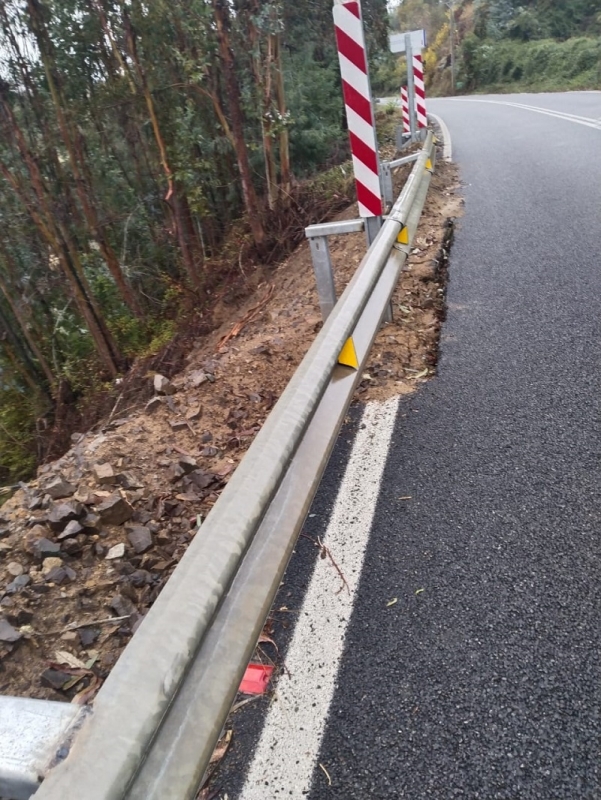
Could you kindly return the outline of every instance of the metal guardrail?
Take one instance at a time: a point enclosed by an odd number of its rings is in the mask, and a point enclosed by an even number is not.
[[[78,731],[57,745],[51,766],[35,796],[36,800],[190,800],[195,796],[248,664],[335,442],[340,427],[403,266],[425,202],[435,153],[431,132],[407,182],[369,250],[264,425],[163,590],[105,682],[88,713],[78,719]],[[338,363],[339,353],[352,335],[360,367],[355,371]],[[21,797],[27,797],[25,777],[21,775]],[[0,794],[5,792],[0,754]]]

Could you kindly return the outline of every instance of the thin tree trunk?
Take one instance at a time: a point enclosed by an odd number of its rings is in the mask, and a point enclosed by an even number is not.
[[[0,274],[0,290],[4,296],[21,330],[22,335],[31,351],[37,360],[51,389],[55,389],[56,379],[49,365],[37,344],[35,340],[31,335],[27,321],[23,317],[21,310],[18,305],[14,300],[8,287]]]
[[[142,67],[138,56],[134,33],[129,19],[125,17],[126,32],[129,50],[140,82],[160,156],[160,161],[167,179],[168,189],[165,199],[173,214],[177,236],[185,268],[192,286],[198,290],[201,285],[201,275],[197,265],[193,243],[186,234],[185,226],[182,225],[182,206],[183,200],[180,194],[181,189],[175,185],[175,178],[170,165],[165,142],[159,123],[154,104],[145,73]]]
[[[291,185],[291,173],[289,143],[289,132],[287,122],[287,108],[284,83],[283,70],[281,40],[279,33],[275,38],[276,93],[277,105],[280,118],[280,131],[279,140],[280,162],[280,186],[286,196],[290,195]]]
[[[125,303],[136,317],[141,318],[143,313],[135,293],[127,281],[114,251],[111,246],[99,221],[97,211],[90,199],[92,188],[84,175],[80,166],[84,164],[81,136],[77,130],[73,131],[67,120],[64,109],[65,103],[51,64],[51,47],[46,30],[40,18],[38,0],[28,0],[28,7],[52,99],[64,144],[67,150],[79,200],[90,231],[97,243],[107,266]]]
[[[261,249],[265,239],[265,234],[261,218],[258,201],[252,180],[247,148],[244,135],[240,89],[235,71],[233,55],[229,39],[230,18],[226,0],[212,0],[213,9],[219,47],[220,56],[223,67],[231,120],[232,132],[235,142],[236,155],[241,178],[244,201],[254,241],[257,248]]]

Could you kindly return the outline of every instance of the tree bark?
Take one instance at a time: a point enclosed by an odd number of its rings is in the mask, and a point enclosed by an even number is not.
[[[244,133],[240,89],[235,71],[234,60],[229,38],[230,30],[230,17],[226,0],[212,0],[220,57],[223,68],[231,121],[231,128],[235,143],[236,156],[241,178],[244,202],[255,245],[261,250],[265,240],[265,233],[261,218],[258,200],[253,183]]]

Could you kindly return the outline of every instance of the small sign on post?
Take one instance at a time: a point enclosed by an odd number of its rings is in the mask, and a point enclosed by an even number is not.
[[[337,0],[333,13],[342,82],[360,216],[365,218],[368,241],[372,242],[381,226],[383,208],[383,201],[380,180],[380,169],[371,91],[369,79],[366,44],[359,0]]]
[[[421,52],[426,46],[426,35],[425,30],[421,29],[402,33],[389,35],[390,50],[394,53],[405,53],[407,63],[407,85],[408,119],[411,141],[418,139],[417,130],[427,128],[427,117],[425,99],[425,92],[423,62]],[[406,132],[405,116],[403,111],[403,127]],[[401,89],[401,97],[403,97],[403,89]]]
[[[397,34],[390,34],[389,39],[390,51],[393,53],[402,53],[406,52],[406,39],[407,33],[399,33]],[[419,52],[426,47],[426,34],[425,30],[422,29],[418,30],[408,32],[408,34],[411,38],[411,44],[413,52]]]

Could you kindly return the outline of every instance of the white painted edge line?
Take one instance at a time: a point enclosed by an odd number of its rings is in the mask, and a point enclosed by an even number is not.
[[[456,98],[458,102],[483,103],[507,106],[547,115],[555,118],[586,126],[597,130],[601,130],[601,123],[593,118],[583,117],[567,113],[545,108],[507,101],[498,101],[475,98]]]
[[[373,403],[366,406],[323,541],[346,579],[348,591],[329,557],[317,559],[285,660],[287,669],[278,680],[272,702],[239,800],[264,800],[277,797],[301,798],[310,790],[314,770],[318,762],[320,747],[337,681],[347,628],[351,618],[384,470],[394,428],[400,397],[395,397],[383,404]]]
[[[450,162],[452,161],[452,141],[450,132],[447,125],[441,117],[431,112],[428,112],[428,116],[432,117],[441,129],[443,137],[443,160]]]

